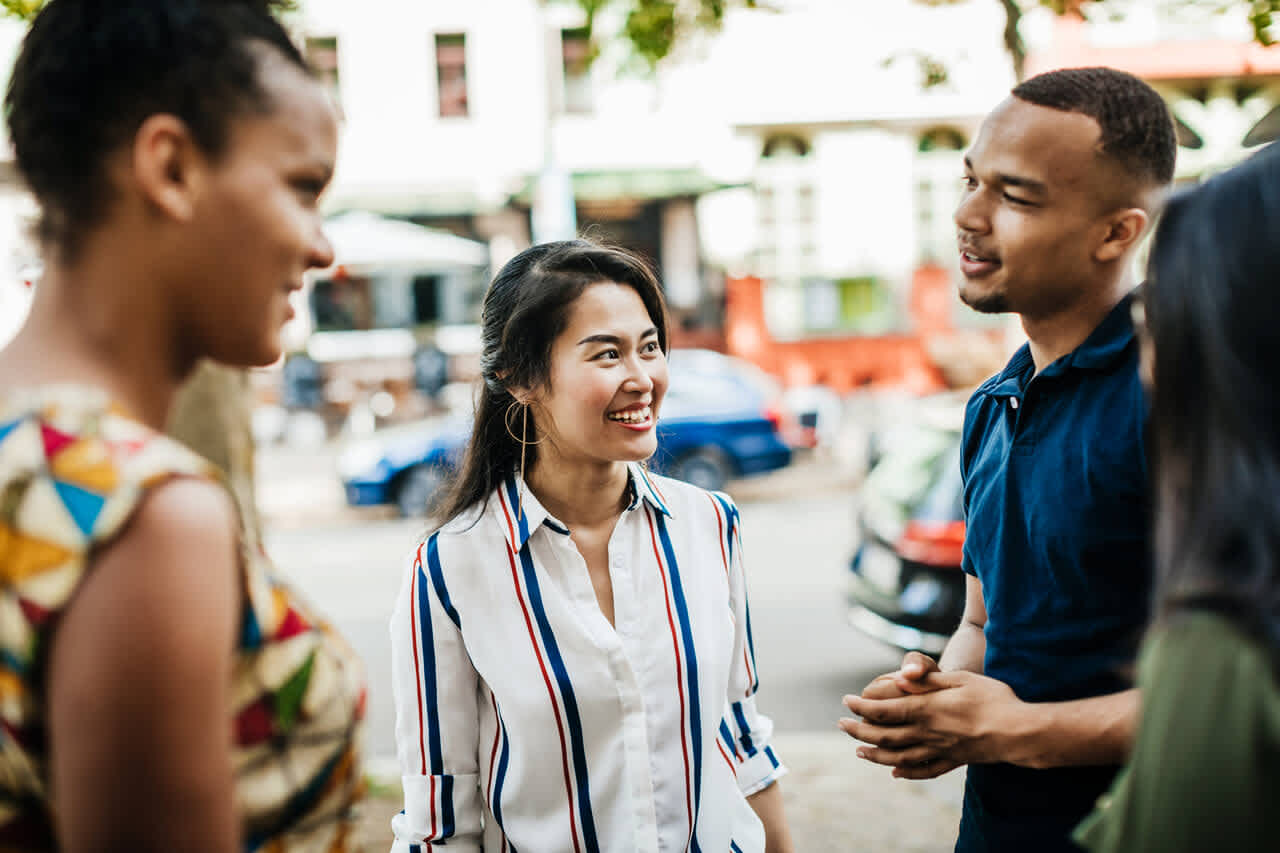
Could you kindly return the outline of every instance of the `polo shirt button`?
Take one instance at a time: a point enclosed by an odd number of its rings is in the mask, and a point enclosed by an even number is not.
[[[1017,410],[1019,407],[1019,402],[1017,398],[1010,398],[1010,405],[1012,409]]]

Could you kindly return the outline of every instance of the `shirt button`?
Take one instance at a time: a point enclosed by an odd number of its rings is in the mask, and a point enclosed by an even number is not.
[[[1017,398],[1010,398],[1010,405],[1013,410],[1017,410],[1019,407],[1019,402]]]

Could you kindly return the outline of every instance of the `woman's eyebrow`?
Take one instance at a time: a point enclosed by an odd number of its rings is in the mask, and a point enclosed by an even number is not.
[[[607,333],[598,333],[585,337],[578,342],[579,346],[591,343],[596,343],[611,344],[616,346],[622,344],[623,340],[620,336]],[[639,340],[643,340],[648,337],[656,335],[658,331],[656,327],[651,327],[639,335]]]

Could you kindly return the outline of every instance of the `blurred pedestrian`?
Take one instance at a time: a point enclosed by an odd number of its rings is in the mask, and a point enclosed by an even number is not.
[[[132,851],[344,850],[362,778],[357,736],[365,698],[362,670],[349,648],[270,576],[261,553],[247,546],[232,498],[212,465],[161,433],[177,389],[202,357],[239,367],[268,365],[281,355],[280,333],[305,270],[331,262],[316,201],[334,166],[337,130],[332,106],[265,0],[52,0],[35,19],[13,69],[5,104],[18,168],[41,206],[39,233],[46,268],[24,327],[0,356],[0,665],[0,848],[21,850]]]
[[[482,394],[460,480],[440,517],[446,520],[413,554],[392,620],[392,665],[406,810],[393,820],[396,852],[442,842],[469,850],[791,850],[777,779],[785,772],[769,745],[771,722],[755,710],[756,681],[736,506],[725,496],[651,474],[640,463],[656,451],[655,428],[667,385],[668,324],[660,286],[644,263],[623,251],[580,240],[538,245],[516,256],[497,274],[483,301]]]
[[[1280,149],[1272,146],[1250,160],[1171,202],[1159,226],[1139,315],[1149,323],[1144,360],[1154,378],[1152,413],[1157,588],[1155,622],[1145,641],[1139,668],[1143,712],[1127,769],[1077,836],[1089,850],[1104,852],[1272,851],[1280,844],[1280,548],[1280,344],[1274,326],[1280,303],[1274,272],[1280,267]]]
[[[1173,176],[1176,146],[1171,118],[1159,94],[1130,74],[1100,67],[1048,72],[1021,83],[987,119],[964,161],[966,192],[956,212],[963,300],[980,313],[1016,312],[1029,339],[1003,371],[977,389],[967,407],[961,447],[967,531],[962,565],[968,576],[964,619],[938,662],[916,653],[845,704],[863,720],[842,720],[844,731],[865,742],[858,755],[894,767],[896,777],[929,778],[969,764],[957,851],[1072,851],[1070,832],[1110,783],[1129,748],[1139,699],[1128,674],[1147,615],[1151,588],[1144,397],[1130,312],[1133,256]]]

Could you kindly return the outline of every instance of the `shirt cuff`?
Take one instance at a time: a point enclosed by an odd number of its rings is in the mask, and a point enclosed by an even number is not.
[[[789,770],[777,758],[771,746],[765,746],[739,765],[737,776],[739,786],[744,796],[750,796],[763,790],[786,774]]]

